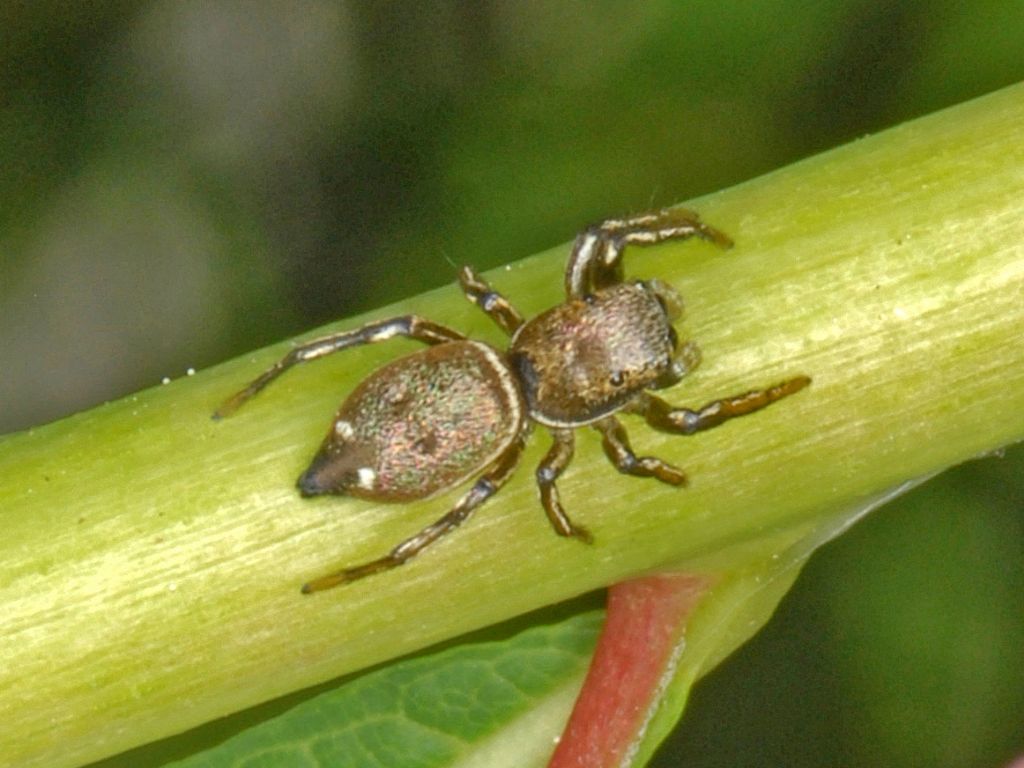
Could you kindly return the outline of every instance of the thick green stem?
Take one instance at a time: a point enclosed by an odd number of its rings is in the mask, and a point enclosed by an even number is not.
[[[758,414],[693,438],[668,437],[629,422],[635,448],[682,465],[692,480],[685,491],[614,473],[592,433],[581,433],[575,462],[559,484],[567,510],[596,535],[593,547],[553,536],[537,503],[532,471],[549,440],[538,432],[516,479],[458,532],[399,570],[308,598],[297,590],[309,578],[380,554],[445,511],[454,496],[389,508],[342,498],[301,501],[293,486],[343,395],[380,362],[411,348],[402,342],[358,349],[291,372],[229,420],[210,421],[212,409],[284,352],[280,345],[69,419],[0,440],[0,617],[0,765],[73,767],[293,690],[385,660],[536,607],[669,565],[705,571],[734,567],[832,508],[1024,438],[1024,89],[1018,86],[872,137],[691,204],[738,243],[727,254],[701,243],[672,244],[627,255],[627,271],[669,280],[689,303],[683,332],[703,347],[704,365],[666,397],[692,406],[801,373],[814,377],[811,388]],[[564,246],[489,276],[526,315],[558,302]],[[415,311],[497,343],[497,333],[451,286],[373,314]]]

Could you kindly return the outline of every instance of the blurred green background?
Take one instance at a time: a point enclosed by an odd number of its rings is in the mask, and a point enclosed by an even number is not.
[[[739,182],[832,146],[1024,79],[1024,6],[1018,0],[877,2],[480,2],[192,1],[61,3],[44,1],[0,5],[0,434],[43,423],[353,313],[453,281],[455,263],[487,269],[570,239],[584,223],[609,215],[669,204]],[[699,687],[683,727],[657,759],[664,766],[758,766],[1001,765],[1024,748],[1024,451],[964,468],[873,517],[816,558],[767,631]]]

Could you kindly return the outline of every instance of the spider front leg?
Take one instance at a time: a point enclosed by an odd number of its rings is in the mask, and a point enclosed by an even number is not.
[[[395,547],[386,555],[378,559],[315,579],[303,585],[301,591],[306,594],[324,590],[360,579],[402,565],[460,525],[481,505],[497,492],[507,481],[519,463],[525,443],[525,430],[493,463],[451,510],[435,522]]]
[[[607,457],[620,473],[642,477],[653,477],[667,484],[678,486],[686,485],[687,479],[684,471],[655,457],[639,457],[632,451],[626,431],[614,416],[608,416],[592,424],[603,436],[602,444]]]
[[[507,299],[495,290],[469,266],[464,266],[459,274],[459,282],[466,297],[483,311],[504,331],[511,336],[524,323],[524,318],[510,303]]]
[[[555,482],[571,461],[574,450],[574,437],[572,429],[549,429],[554,441],[552,446],[536,470],[536,479],[540,493],[542,505],[552,526],[559,535],[577,538],[586,543],[592,543],[592,536],[586,529],[573,523],[562,508]]]
[[[697,409],[677,408],[646,392],[640,394],[625,410],[642,415],[651,427],[664,432],[688,435],[716,427],[731,419],[753,413],[801,390],[810,384],[811,380],[808,376],[798,376],[765,389],[753,390],[742,394],[713,401]]]
[[[351,347],[379,342],[399,336],[411,338],[431,345],[465,339],[463,335],[454,330],[415,315],[408,315],[370,323],[356,329],[337,333],[307,342],[292,349],[280,360],[240,391],[227,400],[213,413],[212,418],[219,419],[229,416],[278,377],[295,365],[317,359]]]
[[[724,233],[702,222],[695,212],[681,208],[672,208],[622,219],[610,219],[589,227],[576,238],[565,273],[565,290],[570,299],[622,281],[623,273],[621,260],[626,245],[652,245],[667,241],[697,236],[724,248],[732,247],[732,240]]]

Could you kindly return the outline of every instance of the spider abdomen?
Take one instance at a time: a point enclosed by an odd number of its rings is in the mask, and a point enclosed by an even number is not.
[[[342,494],[387,501],[401,501],[425,498],[455,485],[477,473],[510,445],[522,428],[525,406],[500,352],[486,344],[474,341],[456,341],[432,346],[383,366],[363,381],[341,405],[316,457],[297,483],[303,495]]]

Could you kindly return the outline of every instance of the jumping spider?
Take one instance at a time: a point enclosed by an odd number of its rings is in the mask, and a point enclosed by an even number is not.
[[[376,560],[316,579],[302,586],[305,593],[322,590],[401,565],[465,521],[472,512],[503,486],[515,470],[534,422],[549,429],[554,443],[535,472],[541,503],[556,534],[591,542],[591,534],[571,521],[561,506],[555,482],[573,458],[574,429],[590,425],[602,434],[604,453],[619,471],[680,486],[687,482],[683,471],[655,457],[636,457],[615,412],[641,415],[654,430],[689,435],[758,410],[809,385],[811,379],[801,375],[764,389],[717,400],[695,410],[674,407],[647,391],[672,386],[699,363],[700,353],[693,341],[680,345],[672,322],[681,315],[682,299],[672,287],[658,280],[624,281],[622,259],[626,245],[649,245],[697,236],[726,248],[732,240],[685,209],[668,209],[624,219],[612,219],[587,228],[575,240],[565,273],[566,301],[528,321],[470,267],[463,267],[458,277],[464,294],[512,338],[505,352],[414,314],[383,320],[301,344],[215,411],[214,418],[226,417],[293,365],[356,346],[404,336],[426,343],[428,348],[391,362],[365,378],[342,404],[321,447],[297,484],[302,495],[343,494],[389,502],[427,498],[476,476],[473,486],[445,515]]]

